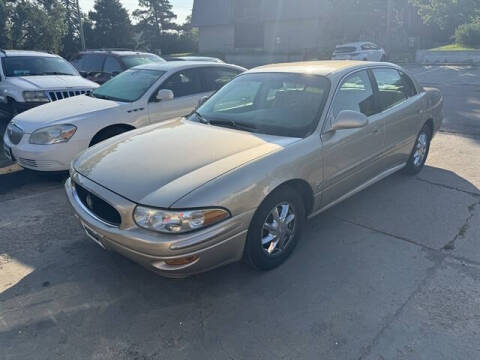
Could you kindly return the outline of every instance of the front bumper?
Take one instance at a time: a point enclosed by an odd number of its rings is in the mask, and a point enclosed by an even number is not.
[[[64,171],[69,169],[71,161],[82,151],[88,148],[88,141],[76,140],[73,137],[69,142],[50,145],[37,145],[29,143],[30,134],[24,134],[20,142],[16,145],[11,142],[6,131],[3,140],[5,145],[10,149],[15,161],[21,166],[28,169],[40,171]]]
[[[86,230],[93,231],[97,235],[96,240],[104,248],[115,251],[151,270],[163,276],[175,278],[180,278],[207,271],[232,262],[239,261],[242,257],[248,229],[254,210],[231,218],[218,224],[202,230],[186,234],[171,235],[152,232],[138,227],[133,220],[133,214],[136,204],[118,195],[82,176],[76,172],[66,181],[65,186],[68,199],[77,216]],[[120,214],[122,221],[120,226],[113,226],[106,223],[90,212],[80,201],[76,195],[74,183],[78,184],[114,207]],[[175,266],[166,264],[165,260],[183,259],[187,257],[194,257],[199,259],[186,265]]]

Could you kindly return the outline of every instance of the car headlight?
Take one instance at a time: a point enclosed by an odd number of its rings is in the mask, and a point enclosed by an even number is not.
[[[23,97],[26,102],[49,102],[49,99],[44,91],[24,91],[23,93]]]
[[[73,135],[75,134],[77,127],[73,125],[55,125],[36,130],[31,134],[29,142],[32,144],[43,145],[47,145],[68,142]]]
[[[210,226],[230,217],[230,213],[226,210],[222,209],[209,209],[197,210],[175,211],[157,209],[149,208],[141,206],[137,206],[134,212],[134,219],[138,226],[146,229],[169,234],[176,234],[189,232]]]

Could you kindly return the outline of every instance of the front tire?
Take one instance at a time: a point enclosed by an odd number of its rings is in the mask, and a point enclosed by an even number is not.
[[[296,246],[300,238],[306,222],[305,209],[304,203],[301,196],[290,187],[286,187],[277,190],[266,198],[257,210],[251,222],[247,236],[247,240],[244,254],[244,258],[249,265],[259,270],[269,270],[277,267],[283,263],[291,254]]]
[[[432,130],[428,125],[424,125],[418,136],[416,141],[411,155],[403,172],[408,175],[417,175],[423,168],[427,159],[429,153],[430,145],[432,137]]]
[[[89,146],[93,146],[99,143],[108,139],[126,132],[130,130],[122,127],[111,127],[113,128],[109,128],[105,129],[94,136]]]

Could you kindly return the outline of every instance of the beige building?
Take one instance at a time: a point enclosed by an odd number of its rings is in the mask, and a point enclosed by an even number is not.
[[[195,0],[193,10],[193,25],[199,28],[199,42],[200,52],[232,52],[243,49],[258,49],[269,52],[273,51],[284,52],[297,52],[320,47],[323,39],[320,30],[322,22],[322,1],[315,0]]]

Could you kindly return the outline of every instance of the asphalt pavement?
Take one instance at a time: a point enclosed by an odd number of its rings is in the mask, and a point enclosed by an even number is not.
[[[62,187],[64,175],[45,175],[24,171],[5,162],[0,167],[0,359],[243,359],[266,359],[471,360],[480,358],[480,135],[480,70],[472,68],[444,67],[410,67],[410,71],[424,84],[441,88],[445,95],[447,119],[443,131],[434,139],[426,168],[416,178],[395,174],[313,219],[293,256],[281,267],[270,272],[257,272],[242,264],[234,264],[184,280],[173,280],[161,278],[120,256],[103,250],[85,236],[68,205]]]

